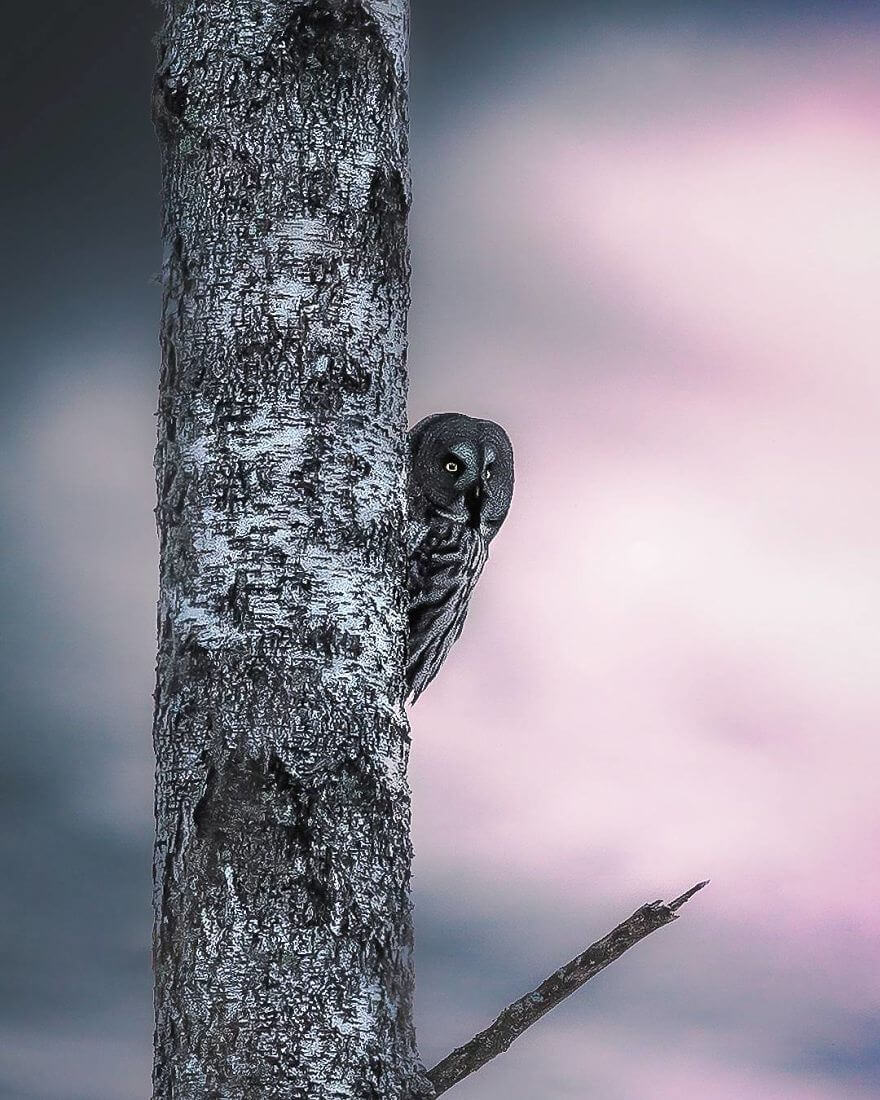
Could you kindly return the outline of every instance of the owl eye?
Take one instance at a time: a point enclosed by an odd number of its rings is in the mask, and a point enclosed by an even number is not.
[[[450,460],[445,463],[445,469],[450,473],[457,473],[459,470],[459,465],[457,462]]]
[[[485,479],[488,480],[492,477],[492,467],[488,466],[485,471]]]

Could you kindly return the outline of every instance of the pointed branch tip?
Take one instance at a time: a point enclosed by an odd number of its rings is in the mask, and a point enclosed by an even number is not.
[[[504,1009],[494,1022],[463,1046],[455,1050],[429,1071],[428,1076],[434,1087],[435,1098],[509,1048],[516,1038],[539,1019],[646,936],[677,919],[677,910],[709,883],[707,879],[697,884],[670,903],[659,901],[647,903],[603,938],[561,967],[538,987]]]
[[[709,884],[710,880],[707,879],[697,884],[667,905],[670,910],[675,911],[687,902],[697,893]]]

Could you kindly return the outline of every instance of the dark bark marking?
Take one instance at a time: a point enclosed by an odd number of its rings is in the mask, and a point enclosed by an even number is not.
[[[217,769],[211,765],[207,772],[204,792],[194,808],[193,815],[193,823],[196,829],[196,834],[200,840],[204,840],[209,828],[212,802],[216,794],[217,784]]]
[[[280,858],[274,870],[279,882],[286,890],[304,889],[307,898],[304,927],[325,925],[343,905],[346,891],[343,883],[334,884],[333,854],[317,840],[325,831],[315,825],[334,808],[328,786],[315,789],[295,779],[277,753],[271,753],[267,763],[234,754],[228,755],[221,766],[209,766],[204,791],[193,812],[196,837],[202,848],[200,858],[216,888],[226,889],[222,866],[234,866],[234,879],[249,883],[245,893],[252,897],[255,885],[251,880],[258,862],[242,858],[242,853],[258,847],[262,852],[275,850]]]
[[[323,209],[328,209],[337,188],[338,182],[334,174],[328,167],[317,166],[304,170],[302,178],[302,188],[306,211],[313,216]]]
[[[175,385],[177,377],[177,356],[175,344],[172,337],[169,334],[164,341],[164,381],[170,388]],[[169,438],[170,443],[175,441]]]
[[[245,463],[239,459],[234,460],[230,459],[224,462],[219,466],[214,497],[215,504],[218,508],[228,512],[234,513],[244,506],[250,503],[252,496],[252,490],[250,472]]]
[[[386,73],[383,91],[394,87],[394,62],[386,46],[377,23],[359,0],[315,0],[298,6],[285,27],[282,40],[288,57],[297,68],[318,67],[331,70],[336,74],[347,74],[351,79],[358,74],[367,53],[380,62]]]
[[[339,412],[349,396],[368,394],[373,382],[373,376],[370,370],[347,355],[344,351],[340,354],[329,349],[318,355],[319,368],[303,384],[303,401],[305,406],[318,416],[328,417]]]
[[[321,622],[307,627],[305,633],[308,643],[315,651],[329,659],[335,657],[345,657],[357,660],[363,653],[363,643],[359,637],[338,628],[334,621],[330,619],[326,619]]]
[[[240,628],[250,621],[250,595],[251,587],[248,582],[248,573],[244,570],[237,570],[233,584],[230,587],[227,594],[227,602],[231,621],[235,627]]]
[[[362,231],[365,249],[368,255],[375,255],[386,277],[398,278],[409,273],[409,250],[407,245],[406,226],[410,206],[403,179],[398,169],[379,166],[373,174],[367,208]]]
[[[214,661],[211,653],[195,638],[190,633],[182,642],[179,649],[179,657],[183,664],[183,676],[194,684],[208,679],[214,671]]]
[[[154,79],[152,99],[152,109],[154,126],[161,137],[169,141],[179,136],[185,127],[184,118],[188,97],[188,87],[186,82],[175,83],[168,70],[163,67],[159,69]]]

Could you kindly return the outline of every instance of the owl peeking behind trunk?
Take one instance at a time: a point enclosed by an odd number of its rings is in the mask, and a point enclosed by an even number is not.
[[[409,641],[406,672],[408,692],[414,702],[436,674],[462,629],[472,591],[487,560],[489,544],[503,522],[511,503],[514,479],[512,444],[503,428],[491,421],[475,419],[459,413],[437,413],[422,420],[410,431],[411,471],[409,489]]]

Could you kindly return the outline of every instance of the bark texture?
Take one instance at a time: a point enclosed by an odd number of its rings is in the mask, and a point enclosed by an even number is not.
[[[163,156],[165,261],[157,476],[160,543],[159,649],[154,737],[157,758],[155,878],[156,1100],[396,1098],[423,1091],[412,1027],[408,733],[402,702],[406,618],[403,548],[405,509],[405,316],[408,303],[406,97],[407,0],[167,0],[154,93],[154,116]]]

